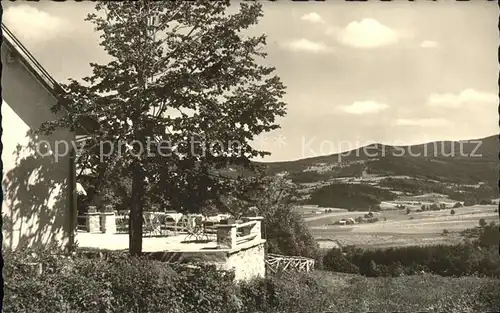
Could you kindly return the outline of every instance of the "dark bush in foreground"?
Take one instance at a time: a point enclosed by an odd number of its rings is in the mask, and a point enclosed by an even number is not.
[[[281,312],[325,312],[328,302],[326,289],[322,288],[312,276],[305,274],[279,275],[240,284],[234,282],[232,273],[219,270],[212,266],[203,266],[196,268],[168,264],[143,258],[133,258],[115,253],[107,254],[105,258],[82,256],[65,257],[54,251],[38,251],[36,256],[28,252],[7,252],[4,257],[8,260],[4,269],[5,291],[3,313],[44,313],[48,312],[95,313],[155,313],[159,312],[185,313],[222,312],[226,313]],[[43,262],[43,271],[40,276],[28,263]]]
[[[319,252],[319,246],[308,226],[300,215],[289,206],[281,206],[264,215],[263,227],[265,230],[264,236],[267,240],[268,253],[272,253],[294,256],[300,256],[317,259]]]
[[[198,268],[173,267],[161,262],[129,257],[112,257],[106,260],[81,257],[68,258],[46,254],[42,257],[31,257],[28,253],[7,253],[4,271],[5,283],[4,312],[27,312],[31,313],[42,312],[131,312],[221,312],[233,310],[232,306],[237,304],[233,299],[233,290],[232,273],[221,272],[210,266]],[[44,272],[39,276],[23,264],[28,261],[43,261]]]
[[[281,273],[264,279],[260,279],[245,283],[240,284],[240,296],[246,309],[245,312],[267,312],[271,313],[278,312],[301,312],[324,312],[330,307],[331,301],[329,292],[324,286],[320,285],[318,280],[312,275],[305,273]]]
[[[197,268],[187,268],[144,259],[117,255],[112,255],[104,259],[91,259],[81,255],[67,258],[46,253],[34,256],[27,252],[5,253],[6,262],[4,271],[5,283],[5,292],[3,312],[28,313],[64,312],[79,313],[199,313],[207,312],[224,313],[308,313],[369,311],[392,312],[396,311],[479,312],[497,311],[500,304],[500,284],[498,280],[474,277],[446,278],[428,275],[410,276],[394,278],[367,278],[362,276],[318,271],[307,273],[280,274],[239,284],[233,283],[231,274],[208,266]],[[39,276],[26,262],[43,261],[45,271]],[[396,275],[403,265],[389,267]],[[336,252],[327,260],[333,260],[341,255]]]

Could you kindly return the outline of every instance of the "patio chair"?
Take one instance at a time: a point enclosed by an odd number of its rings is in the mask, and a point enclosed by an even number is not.
[[[129,216],[127,215],[116,215],[116,221],[117,231],[121,233],[126,232],[128,232],[129,222]]]
[[[161,230],[161,223],[158,217],[154,214],[150,212],[147,212],[143,213],[143,234],[149,236],[162,235]]]
[[[194,239],[195,241],[208,240],[209,240],[208,236],[205,230],[203,222],[203,218],[200,216],[192,216],[187,218],[186,232],[188,233],[184,240],[185,241],[189,241],[189,239]]]

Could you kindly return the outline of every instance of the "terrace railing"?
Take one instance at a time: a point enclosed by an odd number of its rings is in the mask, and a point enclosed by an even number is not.
[[[216,225],[217,229],[217,244],[219,248],[225,248],[232,249],[244,244],[251,242],[256,242],[262,240],[261,227],[263,217],[249,217],[245,218],[243,223],[224,224],[220,224]]]
[[[265,262],[267,269],[274,273],[281,271],[303,271],[308,272],[314,269],[315,261],[314,259],[296,256],[289,256],[274,254],[267,254]]]
[[[144,212],[144,221],[143,228],[145,236],[152,235],[165,235],[171,232],[176,234],[181,233],[189,233],[190,229],[189,221],[198,216],[202,218],[203,231],[207,234],[211,234],[215,235],[217,233],[218,225],[223,217],[219,216],[207,217],[203,217],[200,215],[184,215],[177,213],[149,212]],[[129,215],[115,212],[107,212],[105,213],[94,211],[77,217],[77,230],[95,233],[104,231],[102,225],[107,223],[108,233],[128,233],[128,223]],[[109,227],[111,221],[117,227]],[[240,229],[245,227],[239,226]]]

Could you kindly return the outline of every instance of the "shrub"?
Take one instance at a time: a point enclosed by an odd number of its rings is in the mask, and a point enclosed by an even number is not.
[[[329,305],[328,292],[314,276],[304,273],[282,274],[239,284],[233,282],[234,275],[230,272],[221,271],[212,266],[201,266],[197,268],[188,268],[184,266],[167,264],[142,258],[131,258],[126,255],[112,254],[105,259],[85,257],[81,254],[68,259],[45,252],[36,256],[26,253],[15,252],[8,255],[9,260],[5,268],[5,292],[3,312],[23,312],[38,313],[53,312],[96,313],[107,312],[144,313],[163,312],[172,313],[213,312],[238,313],[259,311],[272,313],[285,312],[297,313],[302,312],[311,312],[318,313],[326,311]],[[45,271],[38,277],[34,271],[21,271],[22,264],[28,261],[42,261],[50,271]]]
[[[353,184],[335,183],[330,185],[320,187],[312,192],[308,201],[309,204],[315,204],[324,207],[334,207],[345,208],[351,211],[355,211],[361,208],[366,208],[371,207],[373,211],[378,211],[380,202],[394,200],[395,196],[392,192],[369,185],[363,184]]]
[[[475,200],[471,199],[466,199],[464,202],[464,206],[472,206],[476,204]]]
[[[487,224],[484,218],[481,218],[479,221],[479,226],[481,227],[485,227]]]
[[[353,264],[345,257],[340,249],[331,249],[324,255],[323,260],[323,267],[328,270],[336,272],[353,273],[359,273],[359,268]]]
[[[455,210],[451,209],[450,212],[451,215],[454,215],[455,214]]]
[[[444,235],[445,236],[449,234],[449,231],[446,229],[444,229],[442,233],[442,235]]]
[[[359,273],[363,275],[374,276],[386,275],[390,268],[399,262],[404,270],[404,274],[414,274],[423,270],[427,272],[445,276],[484,275],[496,277],[500,277],[500,259],[498,256],[498,251],[494,249],[478,249],[476,245],[470,244],[462,244],[453,246],[448,245],[400,247],[394,248],[371,250],[358,249],[354,248],[345,250],[344,258],[359,269]],[[487,238],[495,238],[492,234]],[[377,270],[374,270],[373,265],[375,264]],[[335,267],[338,271],[340,266]],[[500,236],[497,231],[496,236]],[[346,261],[342,259],[342,262],[346,263]]]
[[[253,287],[253,293],[258,295],[262,289],[266,290],[264,301],[258,297],[248,297],[248,288],[249,284],[242,288],[243,297],[246,310],[243,312],[256,312],[252,309],[256,308],[258,312],[267,312],[271,313],[284,312],[296,313],[309,312],[321,313],[328,310],[330,302],[328,289],[318,283],[320,282],[314,276],[307,273],[288,273],[284,272],[267,278],[263,280],[257,280],[254,282],[257,288]]]
[[[497,296],[500,294],[500,285],[498,281],[492,282],[488,281],[488,282],[479,287],[478,298],[481,300],[477,302],[482,308],[484,312],[491,311],[491,308],[496,308],[496,309],[500,308],[500,297]],[[476,311],[478,312],[481,310],[477,309]]]
[[[390,276],[394,277],[398,277],[404,274],[404,268],[400,262],[397,262],[393,264],[389,267],[390,272]]]
[[[293,207],[296,186],[292,185],[281,179],[272,179],[266,185],[262,194],[258,194],[257,208],[260,215],[264,217],[262,227],[263,236],[267,241],[268,253],[274,253],[293,256],[300,256],[312,258],[317,258],[319,251],[319,246],[300,213],[295,211]]]
[[[59,250],[50,252],[38,251],[5,252],[4,256],[9,260],[4,267],[5,291],[3,312],[108,313],[114,312],[135,313],[165,312],[170,313],[214,312],[235,313],[259,312],[276,313],[379,311],[383,312],[435,310],[450,312],[482,312],[495,311],[500,305],[498,280],[471,277],[447,278],[429,275],[409,276],[390,279],[369,279],[356,275],[339,275],[317,271],[310,273],[278,274],[239,284],[233,284],[233,276],[230,272],[220,271],[211,266],[188,268],[140,258],[130,258],[126,254],[114,253],[103,259],[87,257],[80,253],[70,258],[61,256]],[[397,250],[368,252],[354,247],[347,247],[343,250],[350,256],[343,261],[351,259],[364,266],[360,269],[365,273],[372,266],[371,275],[398,276],[408,271],[408,266],[414,260],[426,260],[437,268],[450,265],[424,249],[410,248]],[[491,270],[498,269],[498,263],[493,262],[495,253],[490,254],[489,263],[463,246],[463,250],[451,248],[442,251],[443,255],[471,256],[477,260],[469,264]],[[23,266],[24,263],[42,261],[46,270],[40,276]],[[330,260],[342,260],[340,250],[330,253]],[[401,261],[388,263],[383,258],[401,256]]]
[[[438,204],[434,203],[430,205],[429,209],[433,211],[437,211],[440,210],[440,206],[439,208]]]
[[[500,234],[499,227],[493,222],[488,225],[486,225],[482,226],[477,239],[477,243],[480,247],[489,248],[494,248],[498,247],[498,243],[500,242]]]
[[[295,256],[300,256],[312,258],[316,258],[319,252],[319,247],[309,228],[299,213],[293,211],[292,206],[280,206],[265,213],[263,222],[264,236],[267,240],[268,253],[274,253]]]
[[[161,262],[129,257],[113,256],[107,259],[90,259],[80,255],[70,258],[61,257],[46,251],[33,257],[30,253],[17,252],[8,254],[9,261],[4,269],[5,283],[4,312],[93,312],[139,312],[161,312],[217,312],[228,311],[234,307],[233,294],[234,286],[232,273],[220,271],[211,266],[204,266],[197,268],[174,267]],[[45,270],[39,277],[33,271],[18,271],[26,261],[42,262]]]
[[[461,208],[462,206],[463,205],[459,202],[456,202],[453,206],[453,208]]]
[[[481,199],[479,202],[480,205],[488,205],[492,204],[492,201],[487,199]]]

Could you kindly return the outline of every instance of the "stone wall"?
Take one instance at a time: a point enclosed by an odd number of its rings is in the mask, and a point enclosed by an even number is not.
[[[238,281],[247,280],[251,279],[255,277],[265,277],[265,242],[260,242],[259,244],[248,247],[237,251],[231,252],[228,254],[225,266],[225,269],[229,270],[233,269],[235,272],[235,279]]]

